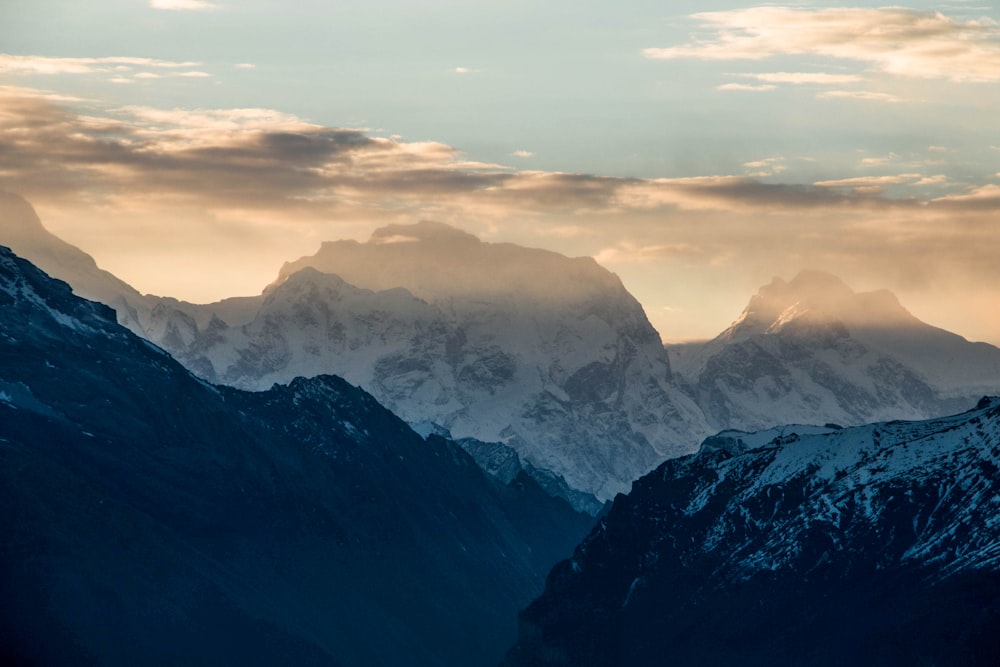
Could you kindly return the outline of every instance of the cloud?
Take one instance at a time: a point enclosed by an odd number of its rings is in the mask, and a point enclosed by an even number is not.
[[[919,174],[826,180],[813,184],[764,183],[756,179],[775,176],[786,171],[786,160],[778,155],[744,163],[747,175],[644,179],[518,169],[470,160],[455,148],[439,142],[409,142],[399,137],[379,137],[364,129],[328,127],[306,121],[294,115],[264,108],[206,109],[163,109],[145,106],[103,108],[88,102],[86,113],[75,110],[75,102],[30,89],[10,88],[0,100],[0,187],[60,199],[79,197],[130,197],[137,193],[167,201],[197,203],[209,210],[252,206],[277,211],[292,207],[331,211],[450,211],[475,210],[488,217],[549,214],[582,215],[654,214],[658,212],[709,211],[738,213],[839,210],[878,210],[916,206],[919,202],[880,197],[882,187],[899,184],[941,184]]]
[[[533,152],[525,150],[517,150],[510,154],[514,157],[523,158],[529,158],[534,156]]]
[[[862,77],[856,75],[800,72],[774,72],[772,73],[744,73],[736,75],[745,78],[749,78],[769,83],[775,83],[799,85],[808,84],[828,85],[850,83],[861,81]]]
[[[20,76],[93,75],[105,75],[113,83],[131,83],[136,80],[158,79],[165,77],[202,78],[212,77],[210,73],[189,68],[200,66],[201,62],[189,61],[173,61],[141,57],[115,56],[95,58],[65,58],[41,56],[0,54],[0,74]]]
[[[965,205],[977,208],[994,209],[1000,208],[1000,185],[992,184],[987,184],[971,188],[962,193],[946,195],[932,200],[934,204],[951,205]]]
[[[69,58],[0,54],[0,73],[15,74],[53,75],[64,74],[88,74],[98,72],[122,71],[121,67],[128,69],[135,67],[162,69],[191,68],[202,63],[191,61],[172,61],[148,58],[132,57]]]
[[[866,176],[832,180],[819,181],[814,183],[815,187],[830,188],[848,188],[859,194],[881,194],[886,186],[893,185],[916,184],[924,180],[921,174],[900,174],[901,175]]]
[[[1000,243],[1000,230],[988,223],[1000,208],[1000,185],[982,186],[928,200],[885,197],[884,188],[947,185],[941,178],[914,173],[824,180],[814,184],[764,183],[753,176],[642,179],[516,169],[472,161],[455,148],[439,142],[408,142],[399,137],[379,137],[364,129],[327,127],[272,109],[163,109],[141,106],[107,108],[30,89],[6,87],[0,96],[0,189],[20,192],[58,219],[77,220],[81,210],[96,211],[94,225],[106,227],[106,244],[124,244],[122,234],[134,225],[146,230],[153,219],[166,221],[150,234],[178,234],[152,244],[208,243],[204,239],[259,237],[260,252],[304,253],[332,234],[330,225],[369,232],[374,224],[432,219],[474,226],[504,238],[594,256],[623,268],[681,264],[701,270],[747,263],[780,266],[793,263],[861,271],[889,257],[900,275],[931,275],[942,261],[1000,279],[1000,271],[981,250]],[[780,174],[786,158],[771,156],[744,164],[752,174]],[[171,232],[179,215],[194,220],[184,232]],[[951,255],[934,255],[944,241],[952,245]],[[301,225],[316,237],[289,232]],[[287,245],[293,237],[305,247]]]
[[[736,83],[729,83],[717,86],[716,89],[722,91],[735,91],[758,92],[773,90],[777,88],[775,85],[765,84],[756,85]]]
[[[879,157],[869,157],[861,159],[859,164],[863,167],[875,167],[884,165],[899,159],[899,156],[894,153],[891,153],[887,156]]]
[[[703,248],[687,243],[640,245],[626,241],[610,247],[606,247],[594,255],[594,259],[601,264],[641,263],[680,260],[692,261],[705,259],[706,253]]]
[[[218,4],[209,2],[202,0],[150,0],[150,7],[154,9],[184,11],[194,11],[215,10],[221,8]]]
[[[958,191],[944,177],[911,173],[828,179],[809,184],[761,182],[755,174],[777,175],[790,159],[772,155],[744,163],[749,175],[720,175],[689,178],[629,178],[518,169],[477,162],[445,143],[378,136],[368,129],[328,127],[271,108],[163,109],[145,106],[114,107],[40,90],[0,86],[0,188],[26,195],[39,209],[45,222],[142,289],[196,299],[251,292],[267,282],[284,259],[314,252],[321,240],[368,237],[374,226],[434,219],[504,240],[607,261],[644,304],[669,303],[692,314],[717,307],[722,326],[745,304],[746,296],[777,272],[788,277],[803,266],[830,270],[881,286],[901,285],[924,290],[1000,284],[995,248],[1000,246],[1000,186],[993,180]],[[706,304],[718,288],[735,292],[735,302]],[[915,196],[889,197],[882,190],[911,188]],[[934,199],[919,194],[922,187],[934,188]],[[232,272],[224,286],[219,267]],[[168,265],[184,266],[184,271],[161,271]],[[175,281],[188,279],[184,293]]]
[[[763,6],[737,10],[699,13],[692,16],[707,31],[707,35],[680,46],[644,49],[644,56],[651,59],[758,60],[780,55],[813,55],[856,61],[897,76],[983,82],[1000,81],[1000,26],[988,19],[962,21],[943,14],[897,7],[808,9],[771,6]]]
[[[858,90],[835,90],[818,93],[817,99],[855,99],[865,101],[870,101],[892,103],[897,103],[905,101],[903,98],[888,93]]]
[[[773,176],[779,173],[786,171],[787,166],[783,157],[773,157],[744,163],[744,167],[749,170],[748,175],[752,177],[764,177]]]
[[[239,69],[252,69],[256,68],[256,65],[251,63],[238,63],[234,65],[234,68]]]

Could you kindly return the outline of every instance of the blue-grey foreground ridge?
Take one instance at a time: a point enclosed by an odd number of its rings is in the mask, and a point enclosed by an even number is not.
[[[303,378],[256,393],[215,386],[195,377],[159,348],[117,324],[111,308],[81,298],[5,248],[0,248],[0,629],[0,664],[42,664],[443,665],[493,665],[515,637],[516,611],[541,590],[543,573],[577,543],[594,521],[545,493],[525,475],[504,484],[485,474],[457,444],[440,437],[422,438],[365,392],[332,375]]]
[[[520,640],[508,656],[506,665],[803,665],[826,666],[856,664],[899,667],[922,664],[974,667],[1000,665],[1000,398],[983,398],[973,410],[927,421],[889,421],[851,428],[788,426],[760,433],[724,432],[706,440],[697,454],[669,461],[634,484],[568,560],[556,566],[547,581],[546,592],[522,614]]]

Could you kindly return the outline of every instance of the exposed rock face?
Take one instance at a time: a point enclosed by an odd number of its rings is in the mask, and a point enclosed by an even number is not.
[[[845,665],[994,665],[1000,657],[1000,475],[1000,399],[984,399],[972,412],[928,421],[880,423],[847,429],[789,426],[761,433],[725,432],[707,440],[698,454],[669,461],[636,483],[628,496],[619,496],[607,516],[569,559],[550,572],[545,593],[523,613],[519,642],[508,656],[507,665]]]

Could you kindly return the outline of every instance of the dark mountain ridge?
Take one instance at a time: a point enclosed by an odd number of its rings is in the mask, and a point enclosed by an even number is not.
[[[0,532],[5,536],[0,551],[0,658],[13,664],[393,664],[448,665],[495,664],[515,634],[515,611],[540,590],[543,573],[578,541],[592,522],[521,477],[504,486],[486,475],[460,447],[444,438],[423,439],[363,391],[332,375],[298,380],[256,394],[213,386],[191,375],[166,353],[118,325],[111,308],[75,297],[67,287],[0,247]]]
[[[545,593],[523,612],[519,642],[509,654],[506,665],[833,665],[856,664],[885,666],[934,665],[1000,665],[1000,429],[1000,399],[992,398],[963,414],[926,421],[881,423],[847,429],[789,426],[757,434],[725,432],[706,440],[698,454],[668,461],[616,499],[610,511],[568,561],[561,562],[549,575]]]

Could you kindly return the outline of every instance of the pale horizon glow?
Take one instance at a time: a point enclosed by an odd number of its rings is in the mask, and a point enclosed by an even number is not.
[[[890,288],[917,318],[967,337],[1000,345],[1000,224],[1000,118],[1000,12],[996,8],[929,4],[782,7],[739,2],[679,3],[664,9],[629,1],[584,9],[562,0],[544,6],[407,4],[386,0],[347,6],[165,0],[126,4],[103,0],[78,6],[40,0],[16,11],[0,10],[0,189],[22,195],[35,206],[48,229],[94,256],[101,266],[143,291],[201,302],[261,292],[284,263],[315,252],[323,241],[367,238],[380,226],[430,220],[451,224],[490,242],[509,242],[592,258],[620,276],[666,341],[713,338],[737,318],[752,294],[775,277],[790,279],[803,268],[830,271],[859,291]]]

